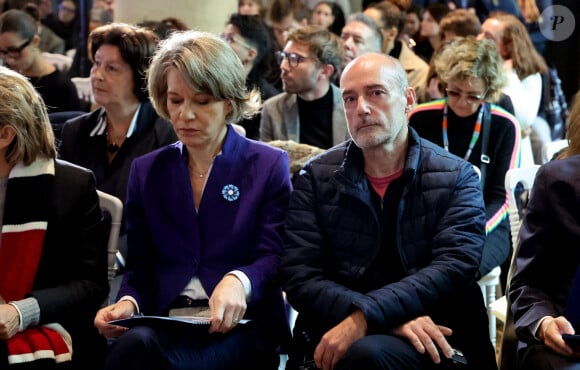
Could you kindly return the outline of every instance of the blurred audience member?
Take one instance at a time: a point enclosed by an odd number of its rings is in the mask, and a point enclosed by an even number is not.
[[[257,89],[260,91],[262,99],[265,100],[281,92],[266,80],[266,76],[276,73],[279,75],[280,71],[278,64],[274,72],[271,69],[272,64],[270,60],[273,40],[269,38],[269,34],[263,21],[259,16],[251,16],[247,15],[233,14],[230,18],[221,37],[227,41],[241,61],[243,66],[246,79],[246,86],[248,90]],[[242,119],[239,123],[246,131],[246,137],[257,140],[259,140],[260,113],[252,117]]]
[[[238,13],[242,15],[259,15],[263,19],[265,19],[267,11],[267,7],[264,0],[238,0]]]
[[[49,28],[65,41],[65,50],[74,49],[77,45],[79,29],[79,21],[77,5],[74,0],[62,0],[59,5],[57,15],[56,17],[52,16],[46,18],[42,22],[45,26]]]
[[[178,31],[184,31],[189,30],[189,27],[181,20],[177,18],[173,17],[167,17],[158,22],[157,25],[153,30],[156,33],[160,40],[163,40],[169,37],[173,32]]]
[[[286,44],[287,36],[289,32],[302,26],[299,20],[299,13],[303,11],[304,5],[298,0],[273,0],[270,7],[269,20],[273,28],[275,39],[277,45],[276,50],[281,50]]]
[[[421,29],[420,34],[422,39],[418,41],[414,49],[415,53],[429,63],[434,51],[440,47],[442,41],[439,24],[441,20],[450,10],[446,4],[434,3],[431,4],[425,9],[421,23]]]
[[[418,96],[425,85],[428,71],[428,65],[402,42],[399,37],[405,23],[406,14],[395,5],[387,0],[379,3],[372,4],[363,12],[375,20],[381,31],[383,36],[383,45],[382,49],[383,53],[387,54],[399,60],[406,72],[409,85],[414,89]]]
[[[357,57],[363,54],[373,52],[381,52],[383,44],[383,35],[377,23],[369,16],[363,13],[355,13],[348,17],[347,21],[341,32],[341,36],[344,46],[344,53],[342,67],[344,68],[349,63]]]
[[[80,110],[80,104],[75,86],[67,76],[43,58],[42,53],[39,47],[40,39],[37,33],[37,22],[28,14],[22,11],[11,9],[0,15],[0,57],[7,66],[19,72],[29,78],[31,82],[43,99],[48,108],[49,112],[70,111]]]
[[[31,16],[35,20],[37,27],[37,34],[40,39],[39,48],[41,51],[56,54],[65,54],[65,41],[60,37],[51,29],[43,25],[40,21],[40,17],[38,8],[35,4],[30,2],[25,5],[22,10]]]
[[[510,97],[514,107],[515,115],[519,122],[522,130],[522,137],[531,142],[532,159],[529,154],[522,159],[529,159],[525,164],[541,163],[541,152],[544,143],[551,141],[551,135],[550,128],[546,121],[538,117],[542,92],[542,74],[546,72],[548,68],[543,58],[533,46],[527,30],[522,22],[513,15],[505,13],[493,13],[482,25],[481,32],[479,38],[493,41],[504,61],[504,70],[508,78],[508,82],[503,92]],[[528,153],[531,145],[528,143]]]
[[[401,40],[405,42],[410,49],[413,49],[420,38],[421,21],[423,16],[423,8],[413,4],[408,10],[406,14],[405,26],[404,26],[400,36]]]
[[[312,11],[310,23],[324,28],[329,30],[338,36],[340,36],[342,29],[345,24],[345,16],[341,6],[332,1],[319,1]]]

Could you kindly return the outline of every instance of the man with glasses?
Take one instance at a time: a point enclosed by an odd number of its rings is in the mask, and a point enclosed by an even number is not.
[[[246,87],[250,90],[253,88],[259,88],[263,101],[280,93],[280,91],[270,82],[279,80],[280,70],[274,62],[272,54],[272,45],[273,41],[265,24],[259,16],[249,15],[244,15],[237,13],[231,15],[221,36],[230,46],[239,58],[244,68],[246,80]],[[250,118],[244,118],[239,122],[246,132],[246,137],[259,141],[260,113]]]
[[[267,100],[263,105],[260,133],[260,141],[288,140],[325,149],[329,148],[349,138],[339,89],[330,82],[339,73],[343,54],[342,44],[339,38],[329,31],[313,26],[307,26],[292,31],[283,50],[277,54],[280,65],[284,92]]]

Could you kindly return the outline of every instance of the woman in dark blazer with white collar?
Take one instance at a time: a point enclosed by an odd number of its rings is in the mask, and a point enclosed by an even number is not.
[[[170,120],[180,141],[135,160],[131,170],[126,201],[128,240],[127,270],[120,289],[118,302],[99,311],[94,324],[107,337],[119,337],[112,347],[104,369],[273,369],[278,367],[277,348],[289,335],[280,286],[277,280],[279,263],[282,251],[281,230],[291,191],[288,156],[285,152],[241,136],[228,124],[255,112],[259,105],[259,91],[246,91],[244,72],[240,60],[226,42],[208,33],[188,32],[173,35],[161,45],[153,60],[149,74],[149,88],[153,104],[161,116]],[[211,322],[210,327],[192,329],[158,326],[137,326],[129,330],[107,323],[137,313],[152,315],[171,315],[174,309],[185,309],[191,312],[205,311]],[[240,324],[241,319],[250,319],[250,323]]]

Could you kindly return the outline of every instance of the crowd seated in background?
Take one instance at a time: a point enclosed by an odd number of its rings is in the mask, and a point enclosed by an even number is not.
[[[0,57],[7,66],[29,78],[31,82],[43,99],[50,112],[80,110],[80,104],[75,86],[66,75],[45,59],[39,46],[40,38],[37,33],[37,23],[30,15],[20,10],[12,9],[0,14]]]

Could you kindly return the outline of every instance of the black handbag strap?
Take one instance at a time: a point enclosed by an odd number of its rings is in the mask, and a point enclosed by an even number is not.
[[[486,171],[487,166],[490,162],[490,158],[488,154],[489,138],[490,134],[491,118],[491,108],[489,103],[484,103],[481,108],[484,109],[481,136],[481,150],[480,165],[481,183],[482,191],[485,187]]]

